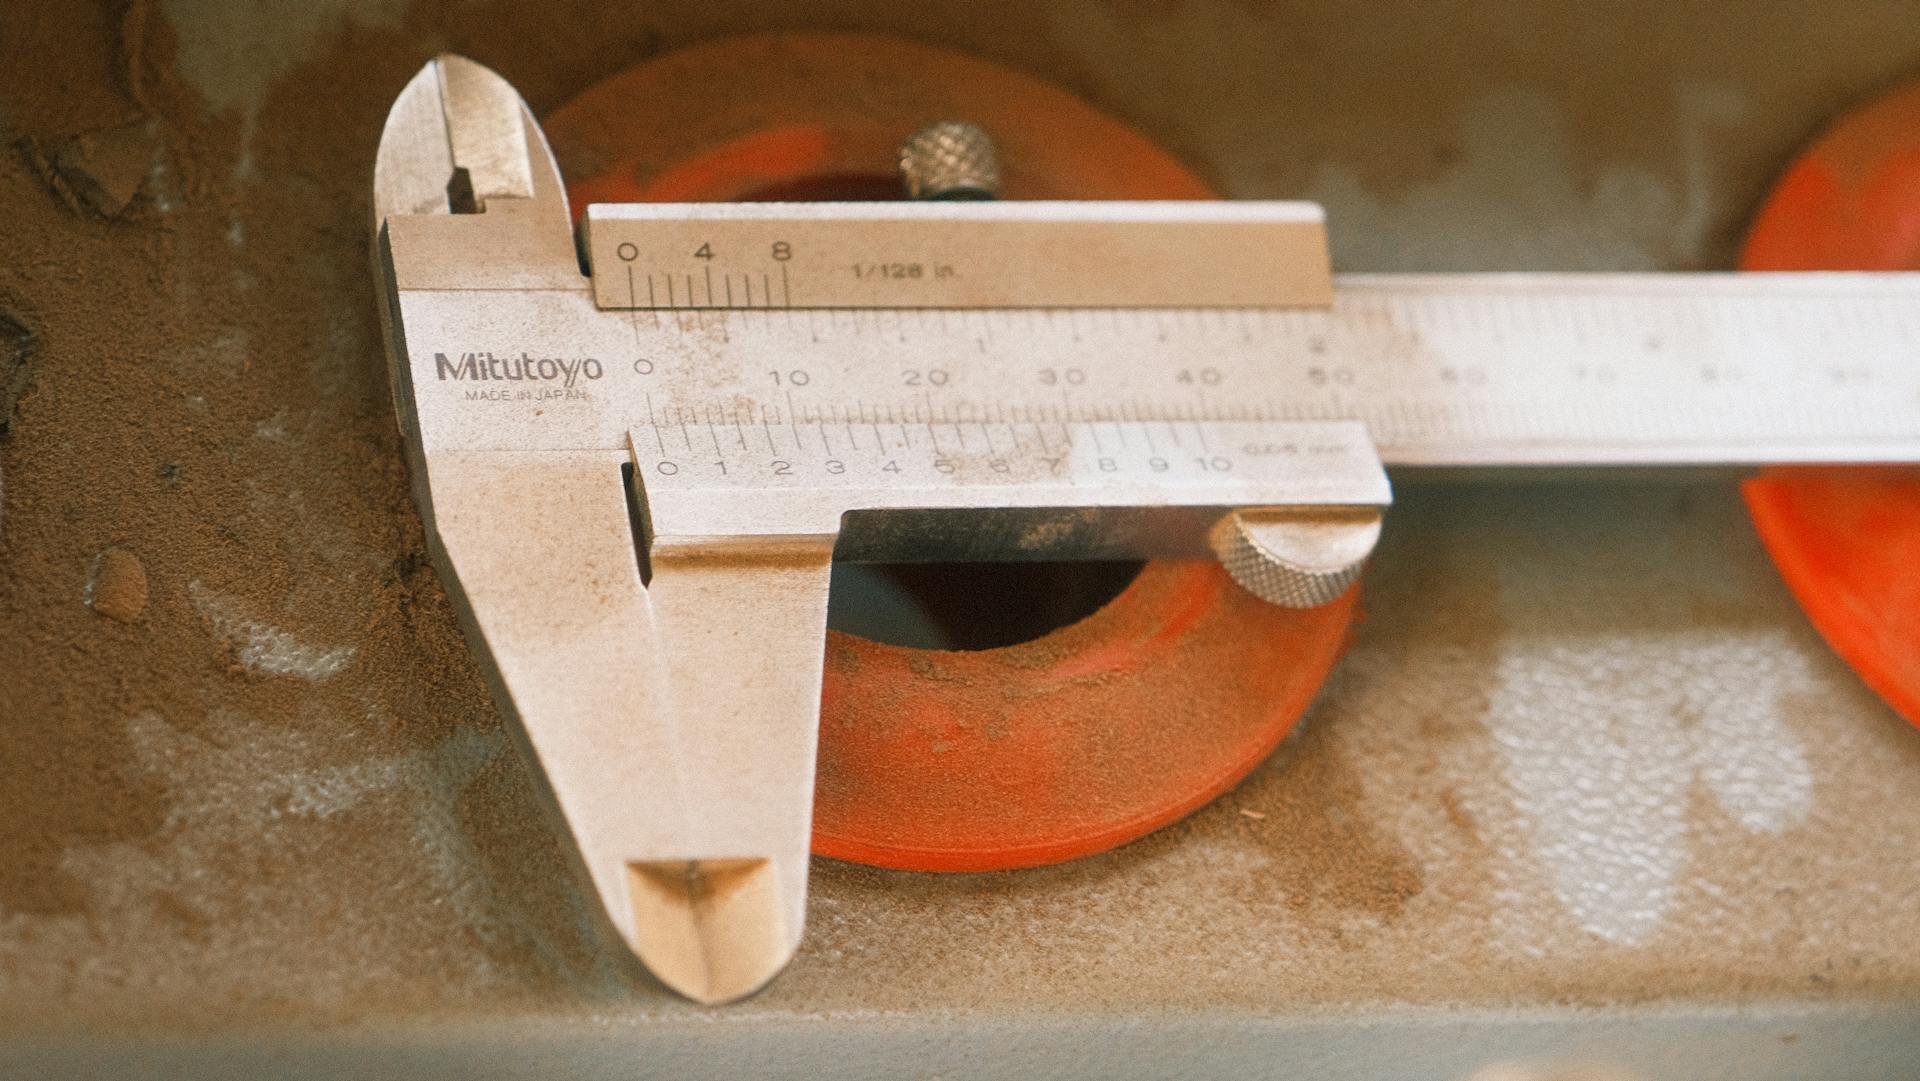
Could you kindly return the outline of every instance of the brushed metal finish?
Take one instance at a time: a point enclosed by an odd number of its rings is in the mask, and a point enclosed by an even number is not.
[[[940,310],[1323,308],[1335,298],[1323,211],[1315,204],[1289,201],[932,201],[827,203],[594,204],[583,216],[595,303],[602,308],[659,311]],[[410,267],[408,284],[416,287],[473,288],[470,270],[453,263],[446,268]]]

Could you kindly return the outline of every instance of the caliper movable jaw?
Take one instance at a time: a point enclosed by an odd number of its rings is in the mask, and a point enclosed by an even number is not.
[[[565,189],[539,126],[508,83],[473,62],[447,55],[428,64],[397,98],[384,131],[375,169],[374,246],[394,397],[432,555],[511,727],[524,736],[610,921],[644,965],[674,990],[705,1003],[729,1001],[757,990],[791,959],[803,931],[829,573],[843,513],[883,505],[880,491],[785,506],[774,495],[734,492],[741,514],[726,520],[718,497],[694,489],[643,491],[636,445],[616,404],[617,379],[637,372],[578,373],[637,346],[641,325],[599,310],[579,260]],[[1214,502],[1215,529],[1198,528],[1172,555],[1216,551],[1237,581],[1277,604],[1323,604],[1348,586],[1371,547],[1388,494],[1385,475],[1361,425],[1307,424],[1340,448],[1344,468],[1271,491],[1300,496],[1303,505],[1244,512]],[[1060,508],[1068,524],[1129,508],[1104,506],[1106,491],[1058,486],[972,492],[987,513]],[[469,381],[485,365],[511,368]]]
[[[448,418],[457,406],[437,379],[438,355],[467,344],[439,339],[462,315],[525,296],[534,310],[593,306],[578,264],[564,187],[538,125],[508,83],[473,62],[447,55],[427,64],[397,99],[383,133],[375,173],[375,246],[395,400],[433,557],[489,674],[498,704],[526,738],[610,921],[646,967],[676,991],[709,1004],[737,998],[759,988],[791,958],[802,932],[831,536],[794,538],[654,559],[651,586],[641,580],[619,467],[632,459],[625,439],[530,408],[501,412],[501,430],[482,436]]]

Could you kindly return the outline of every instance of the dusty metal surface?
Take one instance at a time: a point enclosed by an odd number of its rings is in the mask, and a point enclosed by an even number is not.
[[[522,1056],[598,1070],[768,1064],[769,1048],[795,1048],[799,1065],[846,1060],[844,1036],[870,1036],[875,1061],[963,1077],[1054,1032],[1078,1049],[1106,1046],[1136,1013],[1261,1020],[1234,1037],[1178,1035],[1216,1063],[1367,1067],[1366,1048],[1422,1050],[1418,1033],[1438,1031],[1431,1072],[1457,1072],[1484,1054],[1536,1054],[1588,1039],[1650,1071],[1899,1076],[1920,990],[1920,741],[1825,652],[1776,580],[1727,486],[1422,491],[1402,499],[1373,567],[1359,639],[1300,733],[1246,784],[1188,822],[1112,854],[1055,869],[933,878],[817,862],[809,937],[781,982],[736,1010],[702,1015],[618,965],[570,881],[520,761],[461,664],[387,665],[360,652],[376,624],[349,616],[354,593],[304,584],[278,566],[271,604],[236,599],[236,586],[178,580],[149,552],[153,615],[177,606],[186,648],[234,656],[157,704],[133,689],[91,698],[86,723],[114,732],[159,802],[75,826],[13,814],[65,884],[58,904],[14,884],[0,927],[0,1018],[17,1039],[8,1066],[84,1063],[28,1049],[113,1031],[300,1028],[232,1066],[310,1064],[372,1025],[449,1072],[448,1046],[486,1025],[490,1069]],[[384,396],[364,266],[364,187],[385,103],[426,56],[449,46],[496,66],[543,110],[645,53],[724,32],[800,25],[898,29],[1050,75],[1172,145],[1235,196],[1325,200],[1340,269],[1635,269],[1726,265],[1740,226],[1772,174],[1822,119],[1920,61],[1908,4],[1790,2],[1754,11],[1633,3],[1605,13],[1571,5],[1314,4],[1277,10],[1238,4],[655,5],[610,15],[580,1],[508,21],[501,6],[313,5],[268,17],[243,4],[178,0],[152,13],[179,32],[178,70],[215,112],[193,210],[254,238],[248,273],[300,266],[315,304],[361,314],[301,317],[340,336],[305,377],[272,383],[295,424],[262,408],[260,447],[310,438],[301,418]],[[294,569],[328,567],[303,544],[403,558],[418,534],[336,537],[327,523],[369,497],[321,470],[293,491],[258,492],[248,551],[280,550]],[[194,242],[183,261],[239,325],[257,317],[217,245]],[[435,687],[431,725],[374,710],[396,679]],[[416,640],[454,642],[445,602],[408,609]],[[260,217],[297,202],[306,234],[268,234]],[[61,555],[78,606],[94,548]],[[22,463],[31,414],[5,450],[9,501]],[[1061,1074],[1111,1061],[1086,1053],[1053,1061]],[[373,481],[382,502],[404,507],[397,479]],[[368,426],[366,459],[398,461]],[[1465,1009],[1547,1011],[1501,1022]],[[1670,1020],[1627,1028],[1638,1003]],[[33,102],[9,98],[8,133]],[[1406,1055],[1380,1068],[1426,1076]]]

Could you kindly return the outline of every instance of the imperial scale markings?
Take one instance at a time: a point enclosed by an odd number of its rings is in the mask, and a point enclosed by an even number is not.
[[[791,958],[802,932],[830,559],[1220,555],[1237,582],[1284,603],[1324,604],[1356,574],[1390,496],[1384,466],[1585,466],[1920,461],[1920,280],[1911,275],[1332,276],[1319,208],[1285,202],[589,207],[585,277],[561,180],[537,125],[508,84],[472,62],[444,56],[425,67],[393,105],[376,162],[374,231],[395,398],[430,547],[507,711],[527,735],[609,918],[638,957],[670,986],[708,1003],[751,993]]]

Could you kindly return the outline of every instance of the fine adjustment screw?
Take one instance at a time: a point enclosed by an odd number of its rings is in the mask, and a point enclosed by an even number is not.
[[[900,171],[908,198],[918,200],[990,200],[998,197],[1000,185],[1000,174],[997,153],[992,139],[980,126],[960,121],[941,121],[926,126],[907,138],[900,149]]]
[[[1336,599],[1357,579],[1380,534],[1383,513],[1376,507],[1302,507],[1298,508],[1251,508],[1228,514],[1213,528],[1209,540],[1214,552],[1235,582],[1264,601],[1288,608],[1312,608]]]

